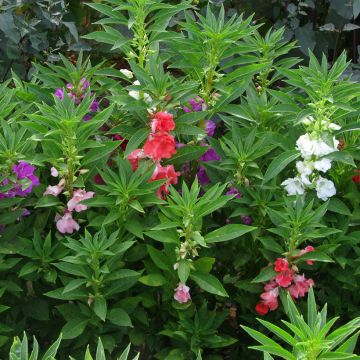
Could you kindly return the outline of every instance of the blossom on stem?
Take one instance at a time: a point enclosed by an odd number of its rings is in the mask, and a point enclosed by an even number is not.
[[[143,148],[145,155],[149,156],[154,160],[160,160],[164,158],[169,158],[176,153],[176,150],[174,137],[165,132],[159,132],[150,134],[145,143]]]
[[[67,233],[71,234],[75,231],[78,231],[80,228],[79,224],[72,218],[72,213],[67,211],[61,218],[58,214],[55,218],[56,224],[56,226],[59,232],[63,234]]]
[[[73,192],[73,194],[72,198],[68,201],[67,206],[69,211],[71,211],[75,210],[76,212],[80,212],[86,210],[87,206],[83,204],[80,204],[81,201],[92,198],[93,197],[95,193],[90,191],[91,192],[86,192],[86,190],[84,189],[78,189]]]
[[[174,299],[180,303],[186,303],[191,299],[190,292],[190,288],[185,284],[181,283],[180,282],[175,290]]]

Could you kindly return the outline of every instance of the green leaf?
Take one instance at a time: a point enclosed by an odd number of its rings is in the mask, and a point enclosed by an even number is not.
[[[147,248],[150,256],[152,260],[158,268],[165,271],[172,272],[173,270],[171,264],[170,258],[164,253],[154,248],[153,246],[147,245]]]
[[[329,256],[322,252],[318,251],[312,251],[305,254],[294,260],[294,263],[297,263],[302,261],[311,260],[325,262],[335,262]]]
[[[205,235],[205,241],[207,244],[221,242],[231,240],[235,238],[237,238],[243,235],[256,229],[256,227],[253,227],[240,224],[228,224]]]
[[[167,164],[181,165],[185,163],[186,162],[198,159],[200,157],[207,151],[207,147],[199,146],[190,146],[186,146],[181,148],[177,150],[176,154],[172,156],[172,158],[165,161],[164,162],[165,166]]]
[[[190,274],[190,263],[186,260],[180,260],[178,263],[178,275],[181,283],[185,284]]]
[[[217,295],[225,297],[228,297],[228,294],[219,280],[211,274],[198,272],[195,272],[190,275],[191,279],[197,283],[199,287],[208,292]]]
[[[73,318],[63,326],[61,332],[63,335],[63,339],[73,339],[81,335],[87,326],[88,320],[84,320],[83,318]]]
[[[97,316],[103,321],[105,321],[107,312],[107,303],[105,298],[101,296],[97,296],[94,300],[94,311]]]
[[[273,278],[277,275],[277,272],[273,269],[274,268],[269,266],[262,270],[259,275],[255,277],[252,281],[252,283],[258,283],[265,282]]]
[[[343,151],[336,151],[329,154],[323,157],[325,158],[339,162],[350,165],[354,167],[356,167],[356,165],[351,154],[346,151],[342,150]]]
[[[49,360],[53,358],[55,358],[56,354],[61,342],[62,338],[62,334],[60,334],[60,335],[56,341],[50,346],[42,358],[42,360]]]
[[[270,164],[264,176],[263,183],[267,182],[276,176],[289,164],[299,157],[300,155],[299,151],[295,150],[291,150],[282,153],[273,160]]]
[[[145,232],[144,234],[149,237],[160,242],[165,243],[169,243],[178,244],[179,242],[179,236],[176,231],[172,230],[168,229],[170,230],[157,230]]]
[[[127,312],[124,310],[120,308],[114,308],[108,313],[107,318],[110,322],[118,326],[129,327],[133,327],[132,322]]]
[[[127,156],[133,151],[139,147],[141,143],[143,143],[147,137],[149,133],[149,129],[148,128],[144,128],[136,131],[134,135],[130,138],[128,143],[126,147],[125,156]]]
[[[351,211],[343,201],[337,198],[331,198],[329,201],[328,207],[328,211],[329,211],[347,216],[349,216],[351,215]]]
[[[166,279],[163,276],[163,275],[157,273],[153,273],[153,274],[146,275],[139,278],[138,281],[145,285],[149,286],[153,286],[155,287],[164,285],[166,283]]]

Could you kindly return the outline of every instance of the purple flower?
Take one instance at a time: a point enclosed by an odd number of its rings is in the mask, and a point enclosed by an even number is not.
[[[82,80],[81,78],[80,85],[83,87],[81,88],[84,92],[90,85],[90,82],[85,78],[83,78]]]
[[[231,187],[227,192],[226,194],[229,195],[235,195],[235,198],[241,198],[241,194],[240,193],[235,187]]]
[[[209,148],[199,159],[201,161],[207,162],[208,161],[218,161],[222,159],[220,157],[213,148]]]
[[[19,161],[19,164],[12,167],[13,172],[16,174],[18,180],[27,179],[31,181],[31,183],[26,189],[22,189],[21,185],[17,185],[12,191],[16,190],[15,191],[16,195],[23,196],[30,193],[31,192],[33,187],[35,186],[39,186],[40,185],[38,177],[34,175],[35,167],[31,165],[24,161]]]
[[[203,185],[209,184],[210,182],[210,180],[206,172],[206,169],[202,166],[200,166],[198,171],[197,174],[198,179],[200,184]]]
[[[250,225],[252,224],[252,220],[251,217],[250,217],[246,215],[242,216],[241,217],[241,218],[244,224],[246,225]]]
[[[193,111],[192,110],[186,106],[183,106],[183,109],[185,113],[189,113]]]
[[[90,111],[93,112],[97,112],[99,109],[99,102],[95,100],[94,100],[91,105],[90,107]]]
[[[5,225],[4,224],[0,224],[0,232],[1,232],[5,229]]]
[[[66,88],[70,90],[74,89],[74,85],[71,83],[67,83],[66,86]]]
[[[175,145],[177,149],[182,148],[186,146],[185,144],[176,142],[176,145]]]
[[[16,220],[20,221],[24,220],[23,219],[31,214],[29,210],[25,208],[24,207],[22,215]]]
[[[189,101],[189,105],[191,106],[191,110],[189,107],[185,106],[183,106],[183,108],[184,112],[188,113],[193,111],[196,112],[202,111],[206,110],[206,105],[204,101],[201,97],[197,97],[196,99],[190,99]]]
[[[83,121],[88,121],[92,119],[92,116],[88,114],[83,117]]]
[[[63,100],[64,96],[64,90],[61,88],[59,88],[55,90],[54,95],[57,97],[61,100]]]
[[[215,129],[216,129],[216,125],[213,121],[209,120],[206,123],[205,131],[206,131],[208,136],[211,137],[215,136],[214,135]]]

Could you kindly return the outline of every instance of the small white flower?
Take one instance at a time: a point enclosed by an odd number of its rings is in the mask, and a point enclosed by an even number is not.
[[[297,148],[301,153],[302,157],[305,159],[311,158],[314,152],[314,144],[309,135],[307,133],[301,136],[300,136],[296,143],[297,147]]]
[[[135,90],[131,90],[130,92],[129,90],[129,95],[135,99],[138,100],[140,100],[140,92]],[[145,102],[150,103],[152,102],[152,99],[149,94],[145,93],[143,94],[144,100]],[[140,85],[140,83],[137,79],[134,83],[133,81],[133,85]]]
[[[315,140],[314,143],[314,150],[313,154],[318,157],[321,157],[329,154],[333,152],[337,151],[337,144],[339,143],[337,141],[334,137],[333,142],[334,140],[335,147],[332,147],[330,146],[322,140]]]
[[[124,69],[120,69],[120,71],[123,75],[129,79],[132,79],[133,78],[133,74],[130,70]]]
[[[320,176],[317,181],[316,184],[317,197],[323,201],[327,201],[328,199],[336,194],[336,189],[333,182]]]
[[[281,185],[284,186],[285,189],[288,193],[288,195],[293,195],[300,194],[300,195],[304,194],[305,188],[303,183],[299,177],[294,177],[296,178],[289,178],[283,182],[282,183]]]
[[[55,167],[51,167],[50,171],[51,169],[51,176],[56,177],[60,176],[59,175],[58,171]]]
[[[331,168],[331,160],[326,158],[323,158],[323,159],[315,161],[314,164],[314,168],[319,171],[321,171],[325,173]]]
[[[303,124],[305,125],[309,125],[314,122],[314,118],[311,116],[307,116],[309,117],[305,117],[302,121]]]
[[[339,130],[342,128],[338,125],[333,123],[330,123],[328,127],[329,129],[334,130]]]
[[[313,162],[309,161],[299,161],[296,163],[296,167],[298,171],[301,175],[304,175],[308,176],[312,174],[314,167]]]

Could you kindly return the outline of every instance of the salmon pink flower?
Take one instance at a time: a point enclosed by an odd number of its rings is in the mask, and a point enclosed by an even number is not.
[[[134,171],[136,171],[137,170],[140,159],[142,159],[146,157],[144,153],[143,149],[136,149],[127,156],[127,158],[131,165]]]
[[[161,186],[157,192],[158,197],[163,198],[164,196],[165,195],[169,193],[169,191],[168,187],[172,184],[177,184],[178,178],[181,174],[180,172],[176,172],[173,165],[169,165],[164,167],[160,165],[158,165],[155,169],[154,173],[149,181],[153,181],[162,179],[166,179],[166,182],[162,185]]]
[[[286,288],[287,287],[290,285],[293,279],[294,271],[290,269],[287,269],[287,270],[280,273],[275,277],[275,280],[279,286]]]
[[[86,192],[86,190],[84,189],[79,189],[74,191],[73,196],[68,202],[67,205],[69,211],[71,211],[75,210],[76,212],[80,212],[86,210],[87,206],[83,204],[80,204],[81,201],[92,198],[93,197],[95,193],[90,191],[91,192]]]
[[[277,272],[282,272],[287,270],[289,266],[288,261],[286,259],[282,258],[279,258],[275,261],[274,266],[274,270]]]
[[[263,302],[267,307],[268,305],[269,310],[273,311],[274,309],[275,311],[278,306],[278,304],[279,288],[274,288],[274,289],[267,291],[266,291],[260,295],[261,298]]]
[[[309,290],[310,286],[314,286],[315,285],[313,280],[311,279],[306,279],[304,274],[302,275],[294,275],[293,282],[293,283],[288,289],[289,292],[292,297],[293,298],[297,299],[297,298],[305,296],[305,295]]]
[[[177,288],[175,290],[174,299],[180,303],[187,303],[191,298],[190,293],[190,289],[186,284],[180,283],[179,283]]]
[[[173,130],[174,130],[175,126],[175,122],[174,122],[172,114],[165,112],[159,112],[154,115],[152,120],[151,123],[151,128],[153,133],[157,131],[163,132],[167,132]]]
[[[144,145],[144,151],[145,155],[149,156],[154,160],[160,160],[164,158],[171,158],[172,155],[176,153],[175,142],[174,137],[165,132],[159,132],[150,134],[147,140]]]

